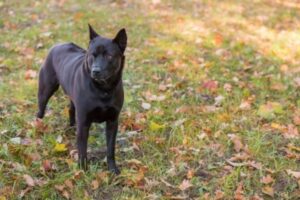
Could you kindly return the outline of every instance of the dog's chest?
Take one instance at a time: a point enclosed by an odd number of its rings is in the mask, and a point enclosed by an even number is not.
[[[108,120],[112,120],[117,116],[119,111],[114,107],[112,106],[99,106],[94,108],[88,113],[88,117],[89,121],[94,122],[98,122],[100,123]]]

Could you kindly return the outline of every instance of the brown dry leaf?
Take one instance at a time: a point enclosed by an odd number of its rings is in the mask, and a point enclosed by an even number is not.
[[[65,186],[63,185],[55,185],[55,187],[54,185],[55,189],[59,191],[60,192],[64,191]]]
[[[142,162],[136,159],[130,159],[132,160],[128,160],[126,161],[128,165],[132,168],[137,169],[141,167],[142,166],[143,166]]]
[[[186,179],[185,178],[179,186],[179,189],[183,191],[193,186],[190,182],[190,181]]]
[[[205,82],[202,84],[202,87],[208,90],[213,91],[217,90],[218,88],[218,82],[214,80],[209,80]]]
[[[52,165],[50,161],[48,160],[44,160],[42,163],[42,164],[44,171],[46,171],[47,172],[52,170]]]
[[[26,80],[36,78],[37,74],[37,72],[33,70],[29,69],[30,70],[26,70],[25,74],[25,78]]]
[[[23,198],[27,193],[33,189],[32,187],[27,187],[26,189],[22,190],[21,189],[21,193],[19,195],[20,198]],[[0,200],[2,200],[1,197],[0,195]],[[5,200],[6,200],[5,196],[4,199]]]
[[[271,90],[283,91],[287,88],[286,87],[284,84],[280,83],[273,83],[270,87]]]
[[[227,92],[233,91],[232,90],[232,85],[228,83],[225,83],[223,87]]]
[[[221,34],[217,33],[216,35],[215,33],[214,40],[215,44],[218,46],[222,44],[223,42],[223,36]]]
[[[189,169],[187,173],[187,177],[188,179],[192,179],[194,177],[195,171],[193,169]]]
[[[262,188],[262,192],[265,194],[270,195],[268,196],[274,197],[274,189],[273,188],[269,186],[266,186]]]
[[[296,77],[294,80],[295,84],[295,86],[299,88],[300,86],[300,77]]]
[[[64,181],[64,183],[70,190],[74,190],[72,189],[74,188],[72,180],[68,179]]]
[[[244,194],[243,187],[243,182],[240,182],[234,194],[234,199],[237,200],[244,200],[245,198],[243,194]]]
[[[300,152],[300,147],[298,147],[294,145],[291,143],[290,142],[287,146],[289,150],[294,150],[292,151]]]
[[[104,171],[105,172],[101,172],[97,174],[97,178],[100,180],[105,180],[108,176],[108,172]]]
[[[251,102],[246,100],[244,101],[242,101],[239,107],[241,110],[250,110],[251,108]]]
[[[41,119],[37,118],[33,123],[33,125],[36,129],[37,132],[41,132],[42,133],[46,131],[48,127],[47,128],[47,124],[46,126]]]
[[[297,111],[293,116],[293,123],[296,125],[300,125],[300,115]],[[300,111],[299,110],[299,112],[300,112]]]
[[[99,188],[99,184],[98,180],[93,180],[91,183],[92,189],[95,190]]]
[[[292,176],[297,179],[300,179],[300,171],[298,171],[286,170],[287,174]]]
[[[62,194],[66,199],[70,199],[70,193],[69,195],[68,191],[64,190],[62,193]]]
[[[166,91],[167,90],[167,86],[163,84],[160,84],[158,88],[159,91]]]
[[[24,174],[23,177],[25,180],[27,185],[33,187],[35,186],[35,183],[33,179],[30,175],[26,174]]]
[[[259,181],[264,184],[269,184],[275,181],[274,180],[269,174],[267,176],[261,177],[263,178]]]
[[[218,190],[215,191],[215,198],[213,199],[218,200],[223,199],[224,195],[224,192],[218,189]]]
[[[37,161],[41,159],[40,153],[39,155],[36,151],[35,153],[32,153],[28,154],[28,159],[30,159],[32,161]]]
[[[299,137],[299,133],[297,127],[296,128],[293,124],[289,124],[287,127],[287,130],[283,132],[284,139],[285,138],[289,139],[292,138],[297,138]]]
[[[73,17],[74,21],[78,21],[81,20],[84,15],[82,12],[79,12],[75,13]]]
[[[131,177],[127,177],[129,178],[125,180],[125,184],[129,186],[133,186],[141,188],[144,186],[144,172],[143,170],[139,170],[138,173],[134,174],[131,175]]]
[[[238,136],[234,134],[228,134],[228,136],[232,142],[233,142],[235,151],[237,152],[241,151],[244,147],[243,143],[241,142],[241,138]]]
[[[251,200],[265,200],[263,198],[256,194],[254,196],[249,199]]]
[[[83,177],[84,173],[82,170],[79,170],[75,172],[73,177],[75,178],[73,179],[79,179]]]
[[[239,152],[241,153],[237,153],[233,155],[234,156],[229,159],[229,160],[233,162],[236,161],[245,161],[249,159],[250,157],[250,155],[248,153],[244,152]]]
[[[250,166],[258,170],[261,170],[262,168],[262,164],[258,162],[254,161],[248,161],[248,166]]]

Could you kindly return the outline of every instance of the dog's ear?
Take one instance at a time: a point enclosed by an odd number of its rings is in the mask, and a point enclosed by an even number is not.
[[[89,30],[89,34],[90,40],[91,40],[98,36],[98,35],[94,30],[90,24],[88,24]]]
[[[117,44],[122,52],[123,54],[125,50],[127,45],[127,36],[126,31],[124,28],[122,29],[118,32],[116,36],[113,40],[113,42]]]

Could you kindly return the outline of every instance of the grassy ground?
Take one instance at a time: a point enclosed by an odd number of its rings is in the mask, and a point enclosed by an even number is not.
[[[299,5],[290,1],[267,1],[233,0],[143,1],[134,0],[98,1],[53,0],[49,1],[0,1],[0,130],[0,199],[91,199],[300,199],[300,148],[299,144],[300,106],[299,94],[300,60],[300,18]],[[124,78],[126,94],[126,101],[122,114],[116,159],[122,170],[122,174],[116,177],[106,172],[103,126],[93,125],[89,141],[90,169],[87,173],[81,172],[76,166],[75,130],[68,128],[67,102],[61,90],[49,102],[47,114],[42,123],[34,125],[34,117],[37,110],[37,72],[50,47],[58,42],[71,41],[86,48],[88,41],[87,23],[91,23],[100,34],[112,38],[121,27],[127,28],[129,40]]]

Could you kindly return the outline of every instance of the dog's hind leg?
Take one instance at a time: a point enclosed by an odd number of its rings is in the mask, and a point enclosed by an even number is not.
[[[45,109],[49,99],[59,87],[58,81],[55,74],[54,69],[53,71],[52,66],[43,66],[40,71],[39,76],[38,96],[38,109],[37,118],[43,118],[45,113]]]
[[[70,99],[69,112],[69,122],[71,127],[75,125],[76,120],[75,119],[75,107],[72,101]]]

